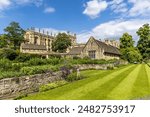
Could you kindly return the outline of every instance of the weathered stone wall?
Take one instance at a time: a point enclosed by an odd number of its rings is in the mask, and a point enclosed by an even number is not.
[[[16,77],[12,78],[7,78],[0,80],[0,99],[5,99],[18,96],[19,95],[22,93],[29,93],[36,92],[40,85],[46,84],[56,81],[64,79],[62,77],[64,76],[65,72],[59,71],[60,72],[55,72],[42,74],[38,74],[29,76]],[[104,65],[96,64],[83,64],[81,65],[75,66],[81,70],[92,69],[99,69],[106,70],[108,66],[112,66],[112,67],[115,65],[111,64],[102,64]],[[70,71],[72,71],[71,69]]]
[[[23,92],[30,93],[34,92],[38,89],[40,85],[44,84],[48,84],[48,83],[64,79],[62,77],[62,72],[54,72],[56,73],[52,73],[38,74],[30,76],[25,76],[12,78],[8,78],[0,80],[0,99],[8,98],[10,97],[14,97],[18,95]]]
[[[114,67],[114,64],[101,64],[103,65],[99,64],[83,64],[78,66],[80,70],[92,69],[96,69],[99,70],[97,69],[103,70],[107,70],[108,65],[110,67]]]

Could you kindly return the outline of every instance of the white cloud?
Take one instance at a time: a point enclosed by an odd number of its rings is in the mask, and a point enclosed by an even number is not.
[[[51,13],[55,12],[55,8],[50,7],[46,7],[48,8],[45,8],[44,12],[47,13]]]
[[[110,7],[113,11],[115,13],[124,13],[128,11],[128,9],[127,4],[123,1],[125,0],[114,0],[110,2],[109,3]]]
[[[137,38],[136,32],[142,25],[146,23],[150,23],[150,20],[134,19],[132,20],[127,20],[129,21],[123,20],[119,20],[111,21],[104,23],[101,24],[97,26],[90,31],[85,32],[77,35],[78,39],[78,42],[85,42],[90,38],[88,37],[93,36],[98,39],[103,39],[107,38],[114,39],[119,39],[122,35],[123,33],[127,32],[132,35],[135,41],[137,41],[138,37]]]
[[[111,0],[106,2],[106,0],[105,1],[103,0],[90,0],[90,1],[86,3],[84,12],[82,13],[84,14],[89,16],[89,17],[93,18],[93,19],[98,17],[100,13],[108,8],[110,8],[114,14],[115,13],[116,13],[120,15],[120,16],[129,17],[146,16],[150,17],[149,16],[150,10],[150,0]]]
[[[84,31],[86,32],[83,32],[79,34],[77,34],[77,42],[80,43],[86,43],[91,36],[93,36],[93,32],[91,31],[92,32],[88,31]]]
[[[4,10],[5,9],[11,4],[10,0],[0,0],[0,10]]]
[[[37,6],[38,7],[42,5],[43,1],[44,0],[14,0],[15,3],[20,5],[33,4]]]
[[[0,0],[0,17],[3,17],[5,12],[4,11],[17,6],[24,5],[34,5],[38,7],[42,5],[43,4],[43,0]]]
[[[90,1],[86,3],[85,7],[85,11],[84,9],[83,14],[87,15],[93,19],[99,16],[100,13],[106,9],[108,5],[106,1],[98,0],[90,0]]]
[[[9,8],[10,5],[11,7],[11,3],[12,4],[10,0],[0,0],[0,18],[4,17],[4,15],[3,11]]]
[[[133,4],[133,7],[130,9],[129,14],[131,16],[149,16],[150,10],[150,0],[128,0],[128,2]]]

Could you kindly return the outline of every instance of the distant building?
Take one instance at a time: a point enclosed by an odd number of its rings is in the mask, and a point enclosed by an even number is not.
[[[90,37],[90,38],[86,44],[77,44],[76,41],[76,35],[70,35],[70,33],[67,34],[69,35],[71,40],[72,46],[71,46],[67,49],[66,53],[61,54],[59,55],[71,57],[75,57],[75,56],[83,58],[84,57],[89,57],[93,59],[119,59],[120,55],[119,49],[119,42],[118,42],[114,40],[110,40],[108,39],[103,42],[99,40],[94,39],[94,37]],[[45,35],[44,30],[42,34],[39,29],[39,32],[38,32],[33,29],[29,30],[27,30],[24,36],[25,40],[24,43],[21,44],[20,49],[21,52],[24,53],[39,54],[44,55],[59,54],[52,51],[52,42],[55,41],[56,38],[55,35],[50,34],[50,36],[48,32]]]
[[[68,55],[72,57],[77,56],[82,58],[85,57],[89,57],[93,59],[107,59],[105,60],[112,59],[119,59],[120,55],[120,52],[118,48],[119,48],[119,43],[117,41],[113,40],[106,40],[103,42],[99,40],[94,39],[94,37],[90,37],[90,38],[87,43],[83,46],[73,47],[68,54]]]
[[[39,32],[38,32],[33,29],[29,29],[31,30],[27,30],[24,36],[24,40],[25,39],[24,43],[22,43],[20,47],[20,51],[23,53],[41,54],[48,54],[52,53],[52,42],[55,41],[55,35],[50,34],[50,36],[48,32],[46,32],[47,34],[44,33],[44,30],[42,34],[39,29]],[[76,43],[76,35],[72,35],[68,34],[70,37],[72,45],[75,45]]]

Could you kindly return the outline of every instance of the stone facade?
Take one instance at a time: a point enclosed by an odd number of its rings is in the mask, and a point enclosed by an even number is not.
[[[114,40],[106,40],[103,42],[99,40],[94,39],[94,37],[90,37],[90,38],[86,44],[78,44],[71,48],[67,55],[72,58],[73,57],[81,57],[79,58],[89,57],[93,59],[107,59],[105,60],[114,59],[119,59],[120,55],[119,48],[119,44],[120,46],[119,42],[118,42]]]
[[[52,53],[52,42],[55,41],[55,35],[49,34],[51,35],[49,35],[48,31],[46,35],[43,30],[43,33],[39,32],[41,31],[38,32],[32,29],[33,30],[27,30],[24,36],[25,42],[24,40],[24,44],[23,42],[20,47],[20,51],[23,53],[39,54],[46,54],[46,55],[50,53]],[[74,35],[70,35],[68,32],[68,36],[69,35],[71,40],[72,46],[76,44],[76,37],[75,33]]]
[[[68,36],[69,35],[71,40],[72,46],[68,48],[66,52],[68,57],[73,57],[75,56],[83,58],[84,57],[89,57],[93,59],[107,59],[105,60],[112,59],[119,59],[120,53],[118,47],[119,49],[119,42],[118,42],[114,40],[108,40],[108,39],[103,42],[99,40],[97,40],[92,37],[89,40],[86,44],[77,44],[76,41],[76,35],[70,35],[68,32]],[[43,30],[43,33],[37,32],[33,30],[27,30],[24,36],[25,40],[25,42],[21,44],[20,50],[22,53],[39,54],[44,55],[48,55],[46,56],[53,54],[57,54],[53,52],[52,51],[52,42],[55,41],[55,36],[52,36],[52,34],[49,35],[49,33],[45,34]]]
[[[105,60],[114,59],[119,59],[120,53],[118,48],[119,44],[116,43],[118,42],[113,41],[109,41],[113,43],[109,43],[103,42],[99,40],[97,40],[92,37],[90,37],[90,38],[83,49],[81,53],[81,56],[84,57],[89,57],[93,59],[107,59]]]

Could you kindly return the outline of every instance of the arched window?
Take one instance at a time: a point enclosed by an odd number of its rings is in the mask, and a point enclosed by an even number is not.
[[[45,40],[45,46],[46,44],[46,38]]]
[[[38,43],[37,44],[38,38],[39,37],[35,37],[34,40],[34,44],[37,45]]]

